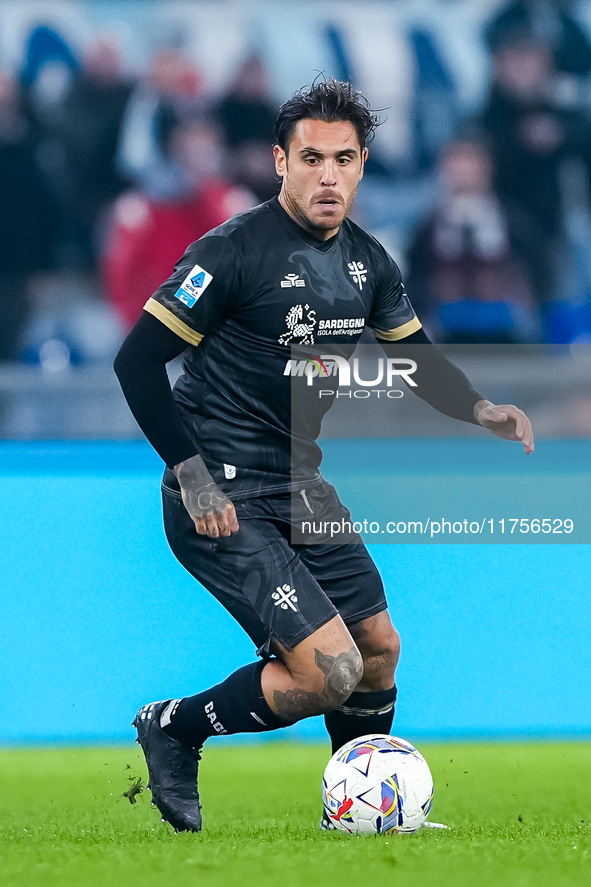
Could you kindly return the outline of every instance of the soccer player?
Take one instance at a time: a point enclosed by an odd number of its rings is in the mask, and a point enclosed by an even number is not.
[[[390,356],[421,346],[412,390],[443,413],[489,428],[500,437],[521,441],[527,454],[533,451],[532,426],[514,405],[494,406],[473,389],[466,377],[429,342],[403,289],[398,267],[381,245],[347,218],[367,159],[367,145],[378,122],[364,97],[349,84],[326,79],[297,94],[278,110],[275,161],[282,185],[279,197],[233,218],[190,245],[169,279],[152,296],[116,358],[115,368],[128,402],[141,428],[167,465],[162,482],[166,536],[176,557],[234,616],[252,639],[261,658],[230,675],[224,682],[190,697],[151,703],[140,709],[133,722],[146,757],[153,800],[162,815],[175,829],[198,831],[202,825],[196,770],[203,742],[212,735],[275,730],[323,712],[334,750],[359,735],[390,732],[396,696],[394,673],[399,653],[399,637],[389,618],[382,580],[360,538],[294,543],[291,528],[306,518],[316,522],[350,515],[318,470],[321,452],[315,442],[322,415],[307,415],[298,429],[299,454],[293,466],[289,375],[284,375],[293,344],[305,349],[316,343],[317,330],[331,330],[318,344],[349,353],[367,325]],[[165,366],[184,351],[184,372],[171,394]]]

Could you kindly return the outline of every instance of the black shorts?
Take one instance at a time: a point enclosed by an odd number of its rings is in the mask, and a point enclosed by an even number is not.
[[[334,487],[323,481],[304,492],[249,499],[234,502],[241,529],[236,534],[215,540],[197,533],[178,492],[163,483],[164,526],[171,549],[182,565],[219,601],[247,632],[262,655],[269,654],[274,640],[290,650],[339,613],[346,624],[353,624],[387,609],[382,580],[373,561],[359,536],[351,534],[348,542],[305,544],[293,544],[292,526],[311,514],[316,522],[338,515],[349,521],[349,512],[339,501]]]

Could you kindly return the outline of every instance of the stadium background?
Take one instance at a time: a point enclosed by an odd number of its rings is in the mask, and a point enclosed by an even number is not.
[[[329,3],[237,2],[4,2],[0,7],[0,67],[5,72],[1,99],[9,109],[16,89],[30,139],[19,136],[19,124],[1,129],[0,148],[17,143],[29,152],[53,210],[43,217],[42,206],[21,180],[24,224],[50,246],[43,262],[15,274],[2,274],[0,296],[3,315],[20,303],[23,317],[0,363],[0,501],[1,669],[11,699],[0,732],[3,743],[127,741],[131,735],[128,723],[139,702],[203,688],[252,657],[251,644],[218,606],[185,575],[166,547],[159,514],[159,461],[141,438],[119,394],[109,365],[129,321],[104,282],[109,225],[131,193],[158,202],[173,194],[155,191],[159,177],[146,167],[118,169],[120,184],[96,213],[87,240],[77,237],[62,179],[69,146],[63,124],[69,94],[89,45],[118,46],[128,101],[159,52],[189,61],[189,120],[208,118],[246,60],[256,56],[268,73],[268,101],[275,105],[320,72],[353,79],[388,116],[375,146],[376,163],[360,189],[358,218],[381,238],[404,268],[415,227],[435,203],[438,192],[438,156],[458,133],[468,139],[486,100],[494,67],[482,33],[505,4],[464,0]],[[387,583],[394,618],[404,640],[396,731],[411,738],[538,737],[587,735],[591,730],[588,681],[591,633],[587,603],[588,545],[392,545],[375,546],[374,554]],[[589,372],[591,233],[584,148],[561,164],[561,228],[555,238],[556,286],[530,305],[524,334],[497,353],[457,352],[478,385],[529,409],[541,434],[538,453],[525,468],[515,447],[502,452],[411,404],[390,423],[375,411],[362,422],[335,421],[326,428],[326,471],[354,512],[363,513],[377,486],[397,494],[404,484],[383,448],[372,477],[358,470],[376,443],[353,436],[380,423],[379,435],[411,469],[422,502],[446,474],[447,503],[467,502],[475,487],[484,488],[480,503],[497,517],[574,517],[588,532],[590,400]],[[570,113],[585,121],[591,105],[588,70],[558,72],[555,85]],[[591,41],[591,14],[588,3],[574,3],[569,13]],[[317,738],[324,734],[321,719],[312,719],[291,730],[291,737]],[[227,187],[248,187],[231,149]],[[432,462],[443,445],[450,459],[434,471]],[[8,153],[1,151],[0,172],[10,170]],[[540,354],[523,351],[536,342],[546,343]],[[486,466],[475,469],[480,444]],[[435,329],[438,312],[426,302]],[[114,163],[123,164],[119,140]],[[11,222],[2,218],[4,241]]]

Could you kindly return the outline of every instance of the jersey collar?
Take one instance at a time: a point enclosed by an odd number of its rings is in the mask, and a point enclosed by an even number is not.
[[[316,238],[291,218],[291,217],[283,208],[279,202],[278,197],[273,197],[268,204],[271,210],[275,213],[283,227],[293,236],[297,237],[319,252],[325,252],[329,251],[339,237],[340,229],[334,236],[327,240],[321,241]]]

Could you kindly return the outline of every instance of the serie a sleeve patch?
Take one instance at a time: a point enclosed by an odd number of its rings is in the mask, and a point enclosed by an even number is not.
[[[213,280],[213,276],[200,266],[196,264],[188,274],[175,294],[175,297],[189,308],[193,307],[206,289]]]

